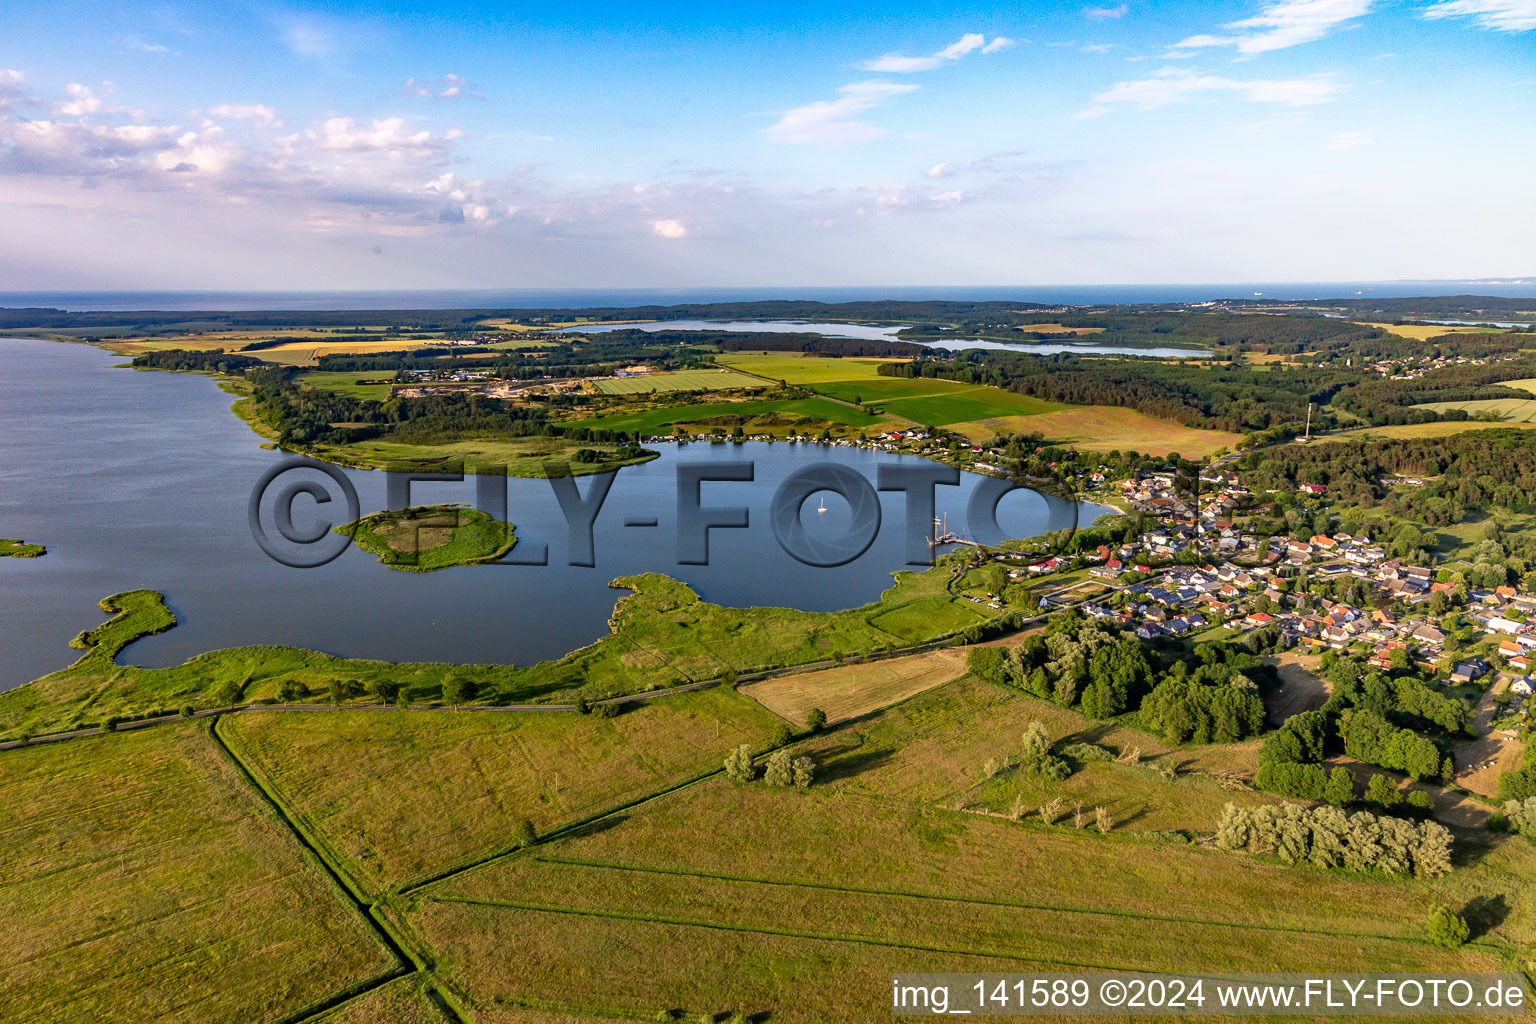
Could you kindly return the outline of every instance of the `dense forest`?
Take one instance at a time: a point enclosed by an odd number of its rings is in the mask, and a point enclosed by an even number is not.
[[[176,371],[208,371],[230,374],[238,374],[252,368],[264,365],[261,360],[252,357],[226,353],[222,348],[208,351],[169,350],[147,353],[134,357],[130,364],[137,368],[149,368]]]
[[[1260,430],[1283,425],[1301,426],[1306,418],[1308,401],[1323,404],[1355,376],[1342,369],[1296,369],[1276,374],[1243,367],[1199,367],[1159,360],[1085,358],[1067,355],[1043,357],[1013,351],[966,350],[945,361],[925,356],[907,363],[882,364],[878,372],[888,376],[931,377],[991,385],[1056,402],[1072,404],[1126,406],[1151,415],[1192,426],[1233,431]]]

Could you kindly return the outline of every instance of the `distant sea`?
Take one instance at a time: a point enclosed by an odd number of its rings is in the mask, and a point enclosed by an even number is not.
[[[128,310],[280,310],[624,307],[766,300],[807,300],[831,303],[864,300],[905,300],[1009,301],[1072,305],[1189,302],[1260,297],[1281,300],[1401,297],[1470,294],[1515,298],[1536,297],[1536,277],[1507,280],[1479,280],[1146,285],[831,287],[723,287],[676,289],[605,289],[571,290],[519,289],[326,291],[146,291],[0,292],[0,307],[47,307],[75,311]]]

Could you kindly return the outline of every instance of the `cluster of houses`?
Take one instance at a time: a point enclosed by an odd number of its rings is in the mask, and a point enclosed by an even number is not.
[[[1454,366],[1479,366],[1501,361],[1509,361],[1520,357],[1518,352],[1506,355],[1487,358],[1414,356],[1380,360],[1363,367],[1369,371],[1390,379],[1399,380],[1415,379],[1433,371]]]

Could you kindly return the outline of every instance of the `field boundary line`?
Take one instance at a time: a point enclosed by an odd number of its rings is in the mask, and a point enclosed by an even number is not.
[[[492,908],[625,921],[663,926],[688,927],[744,934],[754,934],[929,952],[961,956],[972,956],[1095,971],[1152,973],[1154,969],[1040,958],[998,951],[987,951],[886,940],[865,936],[814,932],[795,929],[733,925],[698,920],[629,913],[623,911],[576,908],[516,901],[501,901],[449,896],[422,896],[428,902],[488,907]]]
[[[365,984],[355,984],[280,1019],[276,1024],[297,1024],[398,978],[422,972],[433,989],[437,985],[423,959],[408,949],[374,912],[373,906],[365,902],[335,866],[329,862],[316,843],[290,815],[273,790],[268,788],[225,740],[219,730],[220,716],[215,716],[208,727],[210,737],[299,843],[307,858],[317,863],[331,883],[361,916],[375,937],[396,960],[396,969],[378,976]],[[464,1024],[461,1018],[456,1024]]]
[[[1399,936],[1370,932],[1354,932],[1241,922],[1056,904],[1037,903],[973,896],[956,896],[872,887],[844,886],[787,879],[773,879],[712,872],[598,861],[535,854],[533,859],[557,865],[746,883],[862,895],[868,895],[1071,914],[1076,914],[1280,933],[1404,942],[1415,945],[1425,945],[1426,941],[1407,935]]]

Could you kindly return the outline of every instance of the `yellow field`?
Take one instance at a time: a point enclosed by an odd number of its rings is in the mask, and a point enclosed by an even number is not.
[[[1536,395],[1536,378],[1526,378],[1501,382],[1503,386],[1525,390],[1530,392]]]
[[[1164,455],[1175,452],[1187,457],[1208,456],[1223,448],[1233,448],[1242,438],[1241,434],[1191,428],[1152,417],[1131,409],[1111,406],[1086,406],[1027,416],[1005,417],[968,424],[967,436],[983,439],[1005,431],[1039,432],[1052,441],[1096,451],[1132,450],[1151,455]]]
[[[1496,400],[1477,400],[1458,402],[1427,403],[1416,407],[1443,413],[1450,410],[1463,410],[1474,416],[1480,413],[1495,413],[1504,421],[1518,423],[1527,423],[1536,422],[1536,399],[1498,399]]]
[[[726,369],[698,369],[666,372],[597,381],[595,385],[600,392],[606,394],[633,394],[693,391],[697,392],[768,386],[767,382],[737,371]]]
[[[1019,325],[1017,329],[1024,332],[1046,333],[1053,334],[1079,334],[1084,335],[1101,333],[1106,329],[1102,327],[1071,327],[1056,323],[1044,323]]]
[[[1375,327],[1399,336],[1415,340],[1421,340],[1453,333],[1504,333],[1503,329],[1447,325],[1408,325],[1373,322],[1363,322],[1364,326]]]
[[[772,712],[803,727],[811,708],[821,708],[831,723],[857,717],[887,706],[965,674],[965,652],[957,649],[946,649],[878,662],[786,675],[742,686],[740,692],[760,702]]]
[[[1409,424],[1379,427],[1366,427],[1315,437],[1313,442],[1340,440],[1360,440],[1368,437],[1384,439],[1399,438],[1440,437],[1478,430],[1499,429],[1527,429],[1536,427],[1536,423],[1511,421],[1494,423],[1471,421],[1443,421],[1421,424]]]
[[[264,361],[289,365],[314,365],[322,355],[344,353],[369,353],[406,350],[430,345],[430,341],[415,339],[397,339],[388,340],[352,341],[327,341],[320,343],[310,340],[301,340],[247,353]]]
[[[832,358],[778,352],[770,353],[746,353],[734,352],[720,355],[716,359],[720,364],[767,378],[792,384],[808,384],[854,380],[871,379],[877,377],[877,367],[883,362],[902,362],[898,359]]]

